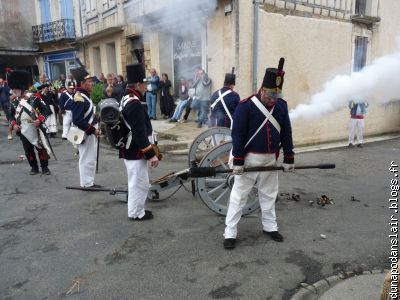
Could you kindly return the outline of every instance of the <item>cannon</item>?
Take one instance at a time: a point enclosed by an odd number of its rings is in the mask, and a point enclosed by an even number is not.
[[[151,181],[148,199],[154,201],[160,200],[160,193],[175,188],[179,188],[186,183],[191,183],[192,191],[193,196],[197,192],[200,199],[206,206],[214,212],[221,215],[226,215],[231,191],[234,181],[234,176],[228,165],[230,152],[232,148],[231,135],[231,129],[223,127],[209,128],[196,137],[190,147],[188,157],[188,168],[176,172],[172,172]],[[248,200],[242,212],[243,215],[250,214],[259,208],[257,189],[254,187],[249,195]],[[114,195],[119,194],[126,194],[125,199],[127,199],[127,190],[95,188],[83,188],[67,187],[67,189],[75,189],[87,191],[107,191]],[[321,164],[323,165],[300,166],[296,166],[296,169],[308,169],[312,168],[327,169],[335,168],[335,164]],[[245,172],[258,171],[284,170],[282,167],[258,167],[245,169]]]

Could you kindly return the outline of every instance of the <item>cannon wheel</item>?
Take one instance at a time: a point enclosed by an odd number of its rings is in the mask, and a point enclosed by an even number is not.
[[[198,163],[210,149],[222,143],[222,141],[231,141],[231,129],[224,127],[214,127],[216,128],[211,128],[203,132],[195,138],[190,148],[188,158],[189,168],[198,164]]]
[[[234,180],[234,175],[228,174],[217,174],[217,177],[196,178],[198,193],[202,201],[213,211],[221,215],[226,215],[229,201],[229,199]],[[232,142],[226,142],[211,149],[203,158],[199,163],[199,167],[215,167],[220,169],[222,168],[226,169],[229,168],[228,161],[229,156],[232,146]],[[242,216],[253,212],[259,208],[259,204],[257,191],[254,187],[252,191],[249,195],[247,203],[243,209]]]

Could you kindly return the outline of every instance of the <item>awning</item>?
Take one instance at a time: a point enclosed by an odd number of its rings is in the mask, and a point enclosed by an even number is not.
[[[19,56],[35,55],[39,54],[39,49],[31,48],[0,48],[0,55]]]

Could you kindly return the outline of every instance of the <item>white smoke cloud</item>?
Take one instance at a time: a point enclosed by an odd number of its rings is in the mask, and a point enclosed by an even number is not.
[[[197,31],[205,26],[208,18],[214,14],[218,5],[217,0],[161,0],[143,0],[143,10],[144,14],[139,18],[131,17],[136,15],[135,10],[138,7],[134,6],[126,7],[125,14],[128,22],[133,22],[137,21],[143,25],[143,31],[161,30],[170,34],[178,36],[182,34],[182,31],[194,30]]]
[[[311,100],[309,104],[300,104],[290,111],[290,116],[292,120],[301,119],[308,119],[312,118],[336,111],[346,106],[351,99],[357,102],[366,101],[370,103],[384,104],[391,101],[400,99],[400,38],[398,38],[398,52],[381,57],[377,59],[370,65],[364,68],[362,71],[353,73],[350,75],[339,75],[324,84],[322,91],[312,96]]]

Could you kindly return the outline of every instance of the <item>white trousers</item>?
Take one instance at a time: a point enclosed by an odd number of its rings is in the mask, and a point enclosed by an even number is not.
[[[264,231],[277,231],[278,229],[275,211],[275,203],[279,188],[278,175],[278,171],[273,171],[271,172],[253,172],[245,173],[242,175],[235,175],[235,179],[231,194],[225,223],[226,225],[224,236],[226,238],[236,238],[237,234],[237,227],[242,215],[242,210],[246,203],[249,194],[255,185],[257,186],[260,206],[262,214],[262,225]],[[262,166],[276,166],[276,159],[274,154],[255,154],[249,153],[245,159],[245,167]]]
[[[46,125],[48,129],[48,133],[57,133],[57,120],[55,110],[53,105],[49,105],[50,109],[52,113],[52,114],[49,115],[45,122]]]
[[[63,116],[63,127],[62,138],[67,138],[67,135],[69,130],[71,126],[72,120],[72,112],[68,110],[66,110],[64,115]]]
[[[364,123],[364,119],[350,119],[349,130],[349,143],[353,144],[354,142],[354,137],[356,128],[357,130],[357,136],[358,144],[362,144],[363,142],[363,133]]]
[[[91,187],[94,183],[96,169],[97,151],[97,138],[93,133],[92,135],[88,135],[83,144],[77,144],[77,146],[79,153],[79,163],[80,183],[81,187]]]
[[[143,159],[138,160],[124,160],[125,165],[127,170],[128,180],[128,218],[142,218],[145,214],[145,204],[150,187],[147,161]]]

